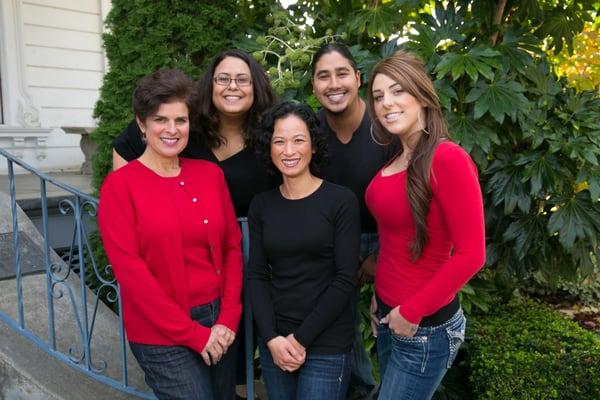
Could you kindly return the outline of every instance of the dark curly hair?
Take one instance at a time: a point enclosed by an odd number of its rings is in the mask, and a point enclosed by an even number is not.
[[[218,134],[219,120],[218,112],[215,107],[212,100],[213,86],[213,78],[214,72],[217,67],[225,58],[230,57],[238,58],[246,63],[249,67],[251,76],[254,96],[254,100],[251,107],[248,111],[244,125],[244,133],[247,144],[249,144],[249,137],[252,131],[258,126],[262,114],[274,104],[276,100],[276,96],[270,84],[270,82],[262,66],[244,51],[236,49],[229,49],[221,52],[215,56],[198,82],[197,87],[199,96],[198,107],[198,112],[195,120],[196,124],[204,129],[204,139],[211,148],[217,147],[226,140]]]
[[[327,134],[321,129],[319,120],[313,110],[309,107],[303,104],[297,102],[287,101],[274,106],[263,115],[262,122],[259,128],[255,130],[252,135],[252,139],[255,152],[265,164],[269,172],[273,174],[280,174],[279,170],[276,168],[271,159],[270,153],[271,141],[274,131],[274,127],[277,120],[293,115],[301,119],[306,125],[310,135],[313,154],[309,167],[312,174],[321,178],[321,169],[326,163],[328,159],[327,144]]]

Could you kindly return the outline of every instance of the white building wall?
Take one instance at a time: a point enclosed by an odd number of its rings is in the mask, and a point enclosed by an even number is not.
[[[0,73],[4,111],[4,124],[0,126],[0,145],[23,158],[27,162],[44,171],[80,169],[84,159],[80,146],[81,135],[77,132],[90,132],[96,125],[92,115],[94,105],[98,98],[106,63],[101,38],[104,17],[110,6],[109,0],[0,0]],[[0,174],[6,168],[0,164]]]

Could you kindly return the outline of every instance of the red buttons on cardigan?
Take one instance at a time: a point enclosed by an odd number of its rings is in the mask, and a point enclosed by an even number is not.
[[[218,268],[216,271],[217,274],[220,274],[221,272],[220,268],[219,270]]]

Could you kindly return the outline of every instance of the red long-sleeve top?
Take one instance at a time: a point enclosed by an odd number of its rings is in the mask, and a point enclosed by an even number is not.
[[[222,171],[215,165],[206,161],[180,158],[181,173],[176,177],[161,177],[136,160],[108,175],[101,188],[98,215],[98,224],[105,249],[119,285],[123,307],[123,317],[128,340],[139,343],[165,345],[184,345],[198,352],[203,351],[211,331],[190,318],[190,309],[195,306],[208,303],[220,297],[220,313],[216,322],[236,331],[241,313],[242,260],[240,231]]]
[[[476,167],[467,153],[460,146],[448,141],[439,144],[435,151],[431,167],[430,182],[433,195],[427,220],[428,240],[420,257],[413,262],[409,246],[415,235],[415,228],[406,188],[406,171],[383,177],[381,171],[373,178],[366,192],[366,202],[378,225],[380,246],[375,279],[376,294],[390,307],[400,306],[400,314],[409,322],[419,324],[422,318],[433,314],[451,301],[457,293],[485,263],[485,234],[482,198]]]

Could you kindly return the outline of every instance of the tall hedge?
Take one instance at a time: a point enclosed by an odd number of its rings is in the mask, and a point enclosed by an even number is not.
[[[139,78],[163,67],[178,67],[195,79],[199,76],[203,68],[214,54],[232,45],[231,39],[239,29],[239,24],[235,17],[237,12],[237,0],[112,0],[112,7],[105,22],[107,30],[103,38],[109,69],[104,78],[100,98],[94,110],[94,117],[98,119],[99,125],[92,135],[92,139],[99,147],[93,159],[94,184],[97,189],[111,167],[112,139],[117,136],[132,118],[131,95]]]

